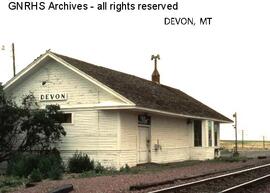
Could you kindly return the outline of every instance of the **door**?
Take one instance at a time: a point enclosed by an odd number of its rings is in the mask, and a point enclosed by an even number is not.
[[[139,126],[139,148],[138,146],[139,150],[138,154],[139,158],[139,163],[146,163],[150,161],[150,138],[149,129],[151,128],[147,127]]]

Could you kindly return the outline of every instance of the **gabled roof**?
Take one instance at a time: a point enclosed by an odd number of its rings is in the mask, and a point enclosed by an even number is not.
[[[51,52],[53,54],[79,70],[92,77],[126,98],[134,103],[138,107],[147,108],[171,113],[180,114],[189,117],[194,117],[209,118],[214,120],[218,120],[222,122],[231,122],[233,121],[221,114],[190,96],[181,91],[177,89],[173,88],[147,80],[131,75],[99,66],[94,65],[83,61]]]

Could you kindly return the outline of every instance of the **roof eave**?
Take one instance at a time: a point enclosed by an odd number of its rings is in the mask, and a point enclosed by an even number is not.
[[[233,122],[233,121],[229,119],[227,120],[223,119],[219,119],[215,118],[207,117],[192,115],[188,115],[177,113],[170,112],[161,110],[154,109],[142,107],[137,107],[139,106],[135,107],[136,109],[141,110],[152,112],[163,114],[174,116],[186,118],[196,119],[205,120],[210,120],[222,123],[229,123]]]
[[[136,106],[132,105],[133,106],[129,105],[131,106],[109,106],[97,107],[98,110],[118,110],[124,109],[122,110],[135,110],[147,112],[151,113],[155,113],[163,115],[178,117],[194,119],[206,120],[210,120],[222,123],[232,123],[233,121],[227,118],[229,120],[222,119],[218,119],[209,117],[205,117],[192,115],[188,115],[176,113],[165,111],[154,109],[143,107]]]
[[[31,63],[17,74],[12,78],[6,82],[3,86],[4,91],[5,90],[7,89],[12,85],[18,80],[22,77],[29,71],[34,68],[34,67],[48,56],[49,50],[48,50],[43,54],[42,54],[38,57]]]
[[[68,68],[77,73],[81,76],[85,78],[91,82],[97,85],[106,91],[110,93],[117,98],[121,100],[127,104],[131,105],[135,105],[132,101],[128,99],[124,96],[115,91],[111,88],[107,86],[101,82],[77,68],[73,65],[69,63],[63,59],[52,52],[50,52],[50,56],[54,59],[60,63],[61,63]]]
[[[134,105],[136,105],[134,103],[125,97],[121,95],[112,89],[108,87],[102,83],[92,77],[91,77],[75,67],[59,57],[49,50],[48,50],[43,54],[41,55],[26,67],[22,70],[14,77],[12,78],[3,85],[3,89],[6,90],[20,79],[31,70],[47,57],[49,57],[53,59],[62,64],[71,70],[85,78],[90,81],[96,84],[106,91],[107,91],[127,104]]]

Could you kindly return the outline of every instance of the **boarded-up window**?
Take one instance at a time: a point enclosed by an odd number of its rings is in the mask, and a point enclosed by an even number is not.
[[[195,120],[194,123],[194,144],[195,148],[197,146],[202,146],[202,122],[199,120]]]

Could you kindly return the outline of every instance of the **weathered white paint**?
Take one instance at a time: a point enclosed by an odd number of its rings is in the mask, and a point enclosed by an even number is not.
[[[41,94],[48,93],[68,93],[68,100],[62,101],[57,101],[58,104],[62,106],[71,106],[76,107],[76,105],[82,106],[86,107],[104,103],[119,104],[123,103],[122,101],[101,89],[97,86],[71,71],[65,67],[54,60],[50,60],[45,66],[36,70],[31,76],[25,77],[23,81],[17,84],[17,86],[13,88],[8,90],[8,94],[12,96],[17,103],[20,104],[22,97],[27,95],[32,91],[37,100]],[[46,104],[55,104],[55,101],[48,101],[45,103],[40,103],[42,106]],[[44,81],[48,82],[44,85],[42,85],[43,80]]]
[[[123,111],[98,111],[94,110],[90,111],[74,112],[74,124],[68,125],[64,125],[68,134],[64,139],[61,145],[63,156],[67,158],[77,150],[85,152],[95,159],[100,161],[103,164],[112,166],[119,168],[126,164],[133,166],[142,162],[139,157],[140,141],[139,136],[138,113],[137,112]],[[151,162],[161,163],[174,162],[186,160],[197,160],[214,159],[214,147],[208,147],[208,142],[207,121],[202,122],[202,137],[203,143],[202,147],[194,147],[193,140],[193,124],[188,124],[186,119],[182,118],[182,119],[151,114],[151,120],[151,148],[150,158]],[[160,145],[161,149],[156,150],[154,145],[158,143]]]
[[[214,147],[208,147],[208,142],[207,121],[202,121],[202,147],[194,147],[194,135],[193,124],[186,121],[188,120],[184,118],[172,117],[164,116],[156,114],[150,114],[151,118],[151,149],[151,154],[150,158],[151,162],[162,163],[181,161],[186,160],[193,159],[197,159],[201,160],[214,158]],[[139,126],[137,122],[138,120],[138,112],[131,112],[126,110],[122,110],[120,114],[121,130],[121,149],[119,166],[123,165],[127,163],[132,166],[140,163],[138,155],[136,152],[136,147],[138,151],[139,145],[139,139],[138,141],[139,133]],[[157,150],[155,148],[155,144],[159,144],[161,148]]]
[[[131,112],[126,110],[122,110],[121,112],[120,110],[120,131],[121,135],[120,140],[120,151],[119,166],[127,164],[131,166],[135,166],[138,162],[139,164],[139,159],[137,154],[138,144],[138,122],[137,124],[138,117],[137,119],[138,114],[135,112]]]
[[[47,49],[46,53],[43,54],[36,59],[34,61],[21,71],[14,77],[7,82],[4,86],[4,90],[8,91],[10,89],[15,86],[17,86],[17,83],[23,81],[25,77],[29,76],[29,74],[31,74],[37,70],[35,69],[39,69],[42,65],[46,64],[50,61],[53,60],[55,61],[60,65],[66,66],[65,67],[81,77],[84,78],[94,84],[101,88],[106,92],[109,93],[120,100],[126,104],[133,106],[135,104],[123,96],[113,90],[106,85],[103,84],[97,80],[81,71],[76,68],[62,59],[58,57]]]
[[[76,151],[88,153],[91,158],[99,161],[103,164],[109,166],[113,166],[118,168],[118,157],[119,153],[118,144],[119,117],[117,111],[102,111],[90,110],[88,111],[81,111],[73,112],[74,119],[73,124],[64,124],[67,135],[63,138],[62,142],[58,146],[62,153],[62,155],[65,160],[65,162],[70,155]]]
[[[117,126],[118,128],[117,120],[117,113],[108,111],[102,111],[88,110],[90,111],[77,112],[73,112],[73,118],[74,116],[73,124],[63,124],[67,133],[66,137],[64,139],[61,143],[61,150],[95,150],[99,151],[106,150],[117,150]]]
[[[191,147],[189,151],[190,151],[190,160],[200,160],[213,159],[214,157],[214,148],[212,147]]]
[[[214,152],[215,150],[214,144],[212,144],[212,145],[213,146],[209,147],[208,140],[208,120],[204,120],[203,122],[202,120],[202,146],[200,147],[194,147],[194,145],[190,147],[190,158],[188,159],[195,160],[200,160],[213,159],[215,156]],[[213,132],[213,127],[212,129],[212,143],[213,143],[214,143]],[[192,136],[194,136],[194,131],[192,128]],[[212,124],[213,124],[213,121],[209,122]],[[191,139],[194,140],[194,138]]]
[[[149,161],[158,163],[173,162],[191,159],[210,159],[214,157],[214,147],[208,147],[208,129],[207,120],[202,120],[202,147],[194,147],[194,135],[193,124],[187,122],[187,117],[181,117],[180,115],[136,107],[126,107],[127,103],[116,95],[103,88],[68,68],[59,61],[47,58],[46,64],[39,65],[43,68],[36,67],[32,69],[31,73],[27,76],[21,76],[18,82],[6,90],[11,97],[20,105],[22,97],[28,95],[31,91],[37,99],[41,94],[48,93],[67,93],[68,97],[67,100],[59,101],[38,101],[41,107],[50,104],[59,104],[62,111],[72,113],[72,124],[64,124],[67,134],[58,146],[65,161],[76,151],[81,151],[88,154],[92,158],[99,161],[104,165],[111,166],[118,168],[126,164],[133,166],[141,162],[139,156],[140,144],[138,118],[138,114],[147,112],[151,117],[151,123],[149,135],[150,139],[150,146]],[[133,108],[125,110],[120,108]],[[43,80],[47,83],[42,85]]]
[[[139,163],[146,163],[150,162],[150,143],[150,128],[147,126],[139,126],[138,129],[138,134],[139,132],[138,139],[138,149]]]
[[[186,124],[186,119],[180,118],[171,117],[156,115],[152,115],[151,135],[152,139],[152,147],[151,160],[158,163],[173,162],[185,160],[189,159],[188,150],[190,141],[189,134],[191,129],[187,123]],[[155,151],[155,144],[159,144],[161,149]]]
[[[118,158],[119,152],[118,140],[119,122],[119,116],[117,111],[103,111],[97,110],[93,107],[98,104],[116,104],[120,105],[124,103],[119,99],[90,82],[76,74],[54,60],[50,60],[43,68],[36,69],[31,75],[32,76],[25,77],[23,81],[19,83],[14,87],[8,90],[8,95],[14,99],[17,104],[21,103],[23,97],[32,92],[37,99],[41,94],[48,93],[67,93],[68,97],[67,100],[61,101],[38,101],[39,105],[42,107],[49,104],[59,104],[61,107],[62,111],[72,113],[72,124],[63,124],[67,133],[67,134],[59,145],[59,148],[65,161],[66,161],[69,156],[77,150],[82,152],[89,153],[90,157],[100,161],[103,164],[113,166],[118,168],[119,164]],[[42,81],[46,81],[46,85],[42,85]],[[62,108],[63,107],[71,107],[68,109]]]

